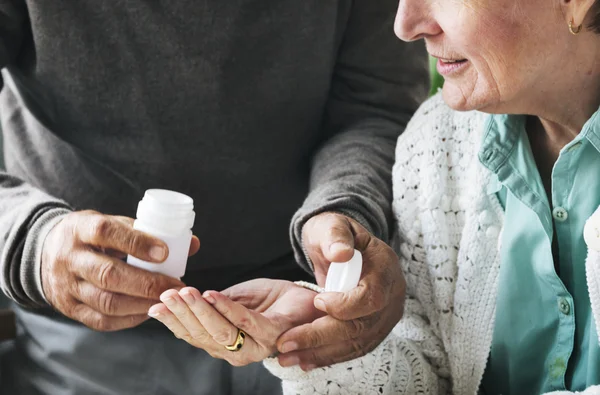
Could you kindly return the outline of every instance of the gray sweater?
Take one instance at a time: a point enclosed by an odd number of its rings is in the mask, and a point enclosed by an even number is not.
[[[127,0],[97,1],[0,0],[0,68],[4,68],[0,108],[7,173],[0,173],[0,278],[2,290],[20,305],[31,307],[47,307],[41,288],[40,259],[43,240],[52,227],[70,210],[93,209],[103,213],[133,216],[145,188],[174,189],[194,197],[197,216],[194,231],[202,240],[202,250],[190,260],[184,282],[202,289],[218,289],[259,276],[295,279],[303,273],[295,261],[305,262],[300,243],[301,225],[315,213],[330,210],[349,214],[385,241],[391,229],[391,171],[395,141],[426,92],[426,59],[422,44],[403,44],[395,38],[392,27],[398,0],[239,0],[217,1]],[[296,252],[295,260],[288,235]]]

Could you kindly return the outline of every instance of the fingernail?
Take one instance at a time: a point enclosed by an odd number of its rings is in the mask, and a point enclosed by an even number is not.
[[[176,302],[174,298],[169,297],[167,298],[163,298],[165,299],[161,300],[164,304],[170,307],[175,306],[177,302]]]
[[[317,366],[313,364],[308,364],[310,365],[305,365],[301,366],[301,369],[306,372],[312,371],[313,370],[317,368]]]
[[[153,318],[156,318],[160,316],[160,313],[156,312],[149,311],[148,313],[148,317],[149,316]]]
[[[162,261],[166,258],[166,254],[167,252],[165,247],[159,246],[152,246],[149,252],[150,256],[153,260]]]
[[[213,305],[217,302],[216,301],[214,298],[210,293],[206,292],[203,296],[206,301],[212,305]]]
[[[291,356],[289,357],[280,357],[280,365],[283,367],[289,367],[298,365],[300,362],[299,357],[295,356]]]
[[[289,342],[285,342],[282,346],[282,353],[286,353],[294,351],[298,349],[299,347],[297,343],[292,341],[287,341]]]
[[[321,299],[320,298],[316,298],[314,301],[314,304],[316,308],[322,311],[326,312],[326,306],[325,302]]]
[[[330,252],[334,254],[339,252],[342,251],[352,250],[352,247],[346,243],[340,242],[336,242],[332,244],[331,244],[329,250],[330,248]]]
[[[180,292],[180,295],[185,302],[189,305],[193,305],[196,301],[196,299],[193,294],[189,291],[182,291],[184,292]]]

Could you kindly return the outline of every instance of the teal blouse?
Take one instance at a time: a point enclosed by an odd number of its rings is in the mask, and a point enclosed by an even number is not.
[[[587,248],[583,238],[584,223],[600,205],[600,114],[596,112],[577,137],[562,149],[552,172],[552,197],[547,196],[534,160],[525,127],[526,116],[491,115],[487,120],[481,152],[497,151],[492,163],[480,154],[481,163],[495,173],[487,192],[497,195],[505,210],[504,230],[500,238],[501,258],[495,325],[491,351],[480,391],[485,394],[538,394],[556,390],[580,391],[591,385],[600,383],[600,350],[586,283],[585,263]],[[553,236],[558,240],[558,262],[554,262],[552,251]]]

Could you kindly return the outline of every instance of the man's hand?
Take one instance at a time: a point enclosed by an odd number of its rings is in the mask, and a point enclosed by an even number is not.
[[[356,288],[345,293],[322,293],[314,299],[315,307],[329,314],[310,323],[289,330],[278,339],[279,361],[282,366],[300,365],[304,370],[325,366],[357,358],[371,351],[384,340],[403,315],[403,311],[406,283],[396,254],[387,244],[371,235],[367,230],[355,221],[343,215],[334,213],[324,213],[311,218],[303,227],[303,244],[314,266],[314,270],[318,284],[324,286],[327,272],[331,262],[345,262],[352,258],[354,248],[361,250],[363,257],[363,269],[360,282]]]
[[[281,334],[292,327],[311,322],[325,314],[314,308],[313,300],[316,293],[298,286],[288,281],[263,279],[256,279],[232,287],[220,293],[215,291],[206,291],[203,296],[196,288],[186,287],[179,291],[169,289],[161,297],[163,303],[153,306],[148,313],[169,328],[175,336],[198,348],[202,348],[215,358],[223,359],[236,366],[242,366],[265,359],[276,351],[276,341]],[[236,352],[229,351],[225,347],[234,344],[237,338],[239,328],[246,333],[243,347]]]
[[[158,301],[161,293],[169,288],[180,288],[185,285],[178,280],[158,273],[152,273],[129,265],[122,260],[129,254],[146,261],[158,263],[163,262],[168,255],[167,246],[160,240],[133,229],[133,219],[124,217],[109,216],[90,211],[82,211],[69,214],[50,231],[43,245],[41,269],[43,291],[50,304],[61,313],[93,329],[103,331],[113,331],[137,326],[148,318],[147,310]],[[190,248],[190,256],[199,250],[199,240],[194,236]]]

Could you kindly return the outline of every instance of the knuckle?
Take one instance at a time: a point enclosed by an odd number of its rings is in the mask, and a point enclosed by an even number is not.
[[[336,222],[331,224],[330,224],[328,228],[327,227],[326,236],[330,239],[338,239],[343,236],[345,236],[345,234],[348,230],[347,227],[342,223]]]
[[[323,345],[324,343],[324,336],[320,333],[322,332],[315,331],[310,334],[307,338],[307,348],[315,348]]]
[[[132,232],[128,238],[127,245],[128,251],[132,254],[145,252],[145,242],[146,240],[144,236],[136,232]]]
[[[98,264],[98,283],[102,289],[109,289],[113,285],[116,280],[117,275],[116,270],[117,270],[114,264],[111,260],[105,260]]]
[[[195,340],[193,336],[192,338],[192,335],[188,333],[184,333],[186,334],[182,334],[179,338],[182,340],[186,341],[188,343],[192,344],[194,341]]]
[[[95,215],[88,219],[89,225],[91,235],[93,239],[103,238],[110,230],[111,224],[110,220],[106,217],[102,215]]]
[[[366,327],[365,323],[363,319],[355,319],[347,322],[346,326],[345,324],[346,332],[345,334],[347,339],[354,339],[362,336],[365,332]]]
[[[235,340],[235,336],[227,330],[222,329],[214,333],[213,337],[214,341],[215,341],[220,344],[224,344],[228,345],[233,344]]]
[[[245,317],[241,317],[236,321],[238,328],[244,331],[249,333],[253,333],[254,332],[253,323],[248,317],[244,316]]]
[[[167,289],[167,287],[163,286],[158,282],[154,281],[150,278],[145,277],[139,281],[141,291],[146,298],[150,299],[154,299],[158,300],[160,295],[163,291]]]
[[[114,315],[117,311],[117,305],[116,300],[117,302],[116,294],[109,292],[105,292],[101,291],[98,299],[100,308],[102,313],[110,315]]]

